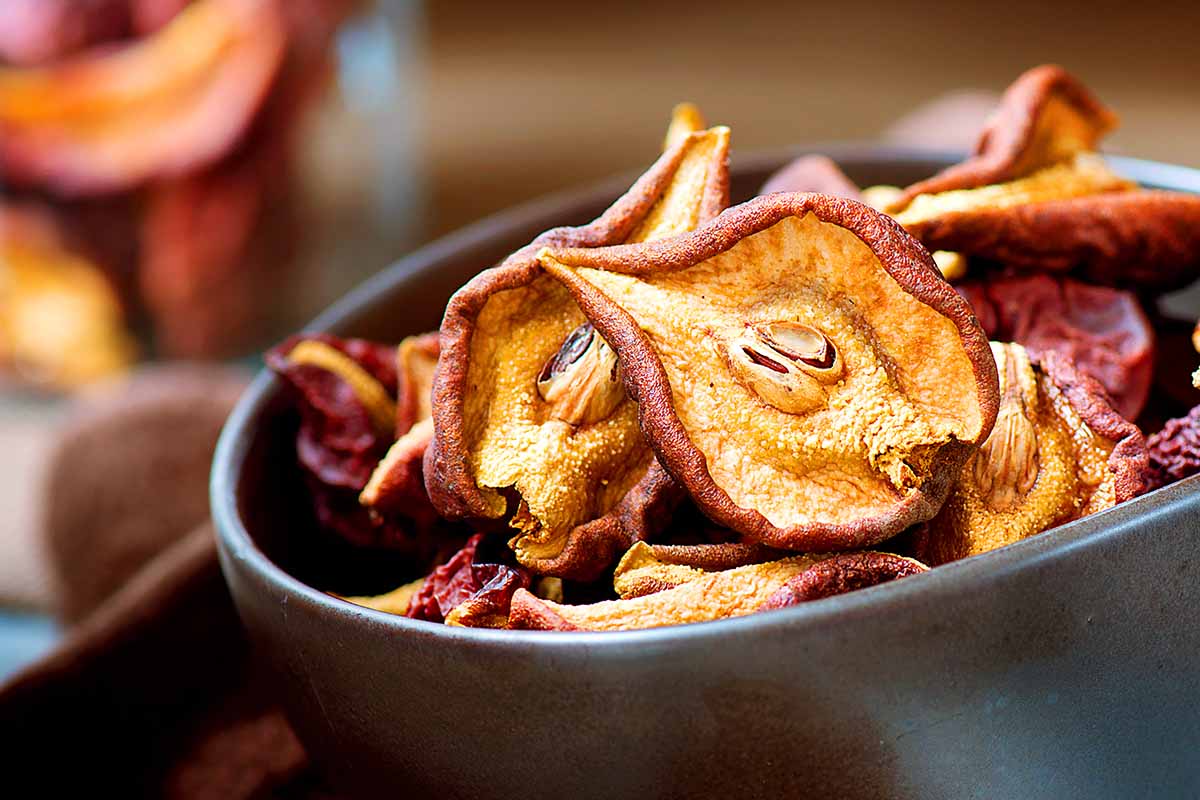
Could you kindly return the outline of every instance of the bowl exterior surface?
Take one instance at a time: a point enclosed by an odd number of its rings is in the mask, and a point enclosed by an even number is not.
[[[280,697],[307,748],[333,782],[359,796],[466,798],[731,798],[1200,797],[1200,482],[1195,478],[999,551],[892,584],[780,611],[727,621],[623,634],[548,634],[450,629],[377,613],[335,599],[303,583],[305,569],[288,540],[305,511],[286,463],[288,437],[277,382],[263,374],[249,390],[225,429],[215,462],[212,487],[222,566],[256,652],[278,674]],[[557,196],[492,218],[413,253],[333,307],[310,327],[385,340],[436,327],[444,300],[465,280],[550,226],[585,221],[623,188],[619,181],[581,193]],[[908,184],[957,158],[845,145],[823,149],[861,183]],[[1149,185],[1200,192],[1200,171],[1114,158],[1118,170]],[[735,160],[734,199],[749,197],[767,174],[799,150]]]

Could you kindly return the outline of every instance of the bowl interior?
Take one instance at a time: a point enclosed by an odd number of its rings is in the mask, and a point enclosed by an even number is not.
[[[213,507],[225,542],[266,555],[268,569],[276,568],[314,588],[346,594],[367,594],[385,591],[415,576],[414,566],[395,555],[359,550],[316,531],[294,455],[294,436],[298,420],[273,377],[263,373],[243,398],[223,435],[214,467]],[[633,176],[623,176],[588,189],[552,196],[489,218],[419,250],[373,278],[316,319],[308,328],[387,342],[437,327],[448,296],[474,274],[492,265],[548,227],[582,223],[594,217],[628,186]],[[861,146],[843,145],[755,154],[734,161],[732,195],[735,203],[752,197],[769,173],[802,152],[821,152],[832,156],[859,185],[908,184],[960,159],[960,155]],[[1114,168],[1148,186],[1200,192],[1200,171],[1115,157]],[[1196,308],[1195,296],[1186,291],[1170,301],[1176,308]]]

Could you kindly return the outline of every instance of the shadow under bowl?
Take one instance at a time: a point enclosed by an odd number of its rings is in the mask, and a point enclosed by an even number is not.
[[[1012,546],[898,582],[770,613],[695,625],[611,634],[511,632],[442,627],[357,607],[322,592],[353,580],[381,591],[396,585],[396,563],[330,547],[315,551],[305,545],[312,524],[294,463],[294,421],[275,378],[264,373],[254,382],[225,426],[213,467],[212,500],[223,570],[256,652],[278,676],[279,695],[301,739],[329,779],[352,794],[450,798],[779,797],[1107,797],[1200,795],[1200,562],[1200,482],[1191,479]],[[548,227],[585,222],[629,185],[624,177],[584,191],[561,194],[497,215],[418,250],[369,281],[316,320],[310,329],[387,341],[437,327],[445,301],[457,287]],[[860,184],[907,184],[958,160],[957,155],[847,145],[806,149],[831,155]],[[1200,192],[1200,171],[1114,157],[1118,171],[1149,186]],[[734,160],[734,200],[747,199],[773,170],[802,151],[788,150]]]

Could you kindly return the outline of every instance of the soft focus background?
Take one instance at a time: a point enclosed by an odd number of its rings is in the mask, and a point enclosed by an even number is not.
[[[995,5],[912,2],[823,3],[423,3],[388,0],[363,6],[337,0],[288,1],[290,24],[308,32],[306,58],[293,55],[270,95],[284,112],[272,118],[288,143],[281,161],[247,170],[265,134],[233,147],[214,167],[188,174],[186,186],[155,179],[80,199],[42,185],[0,185],[5,204],[33,204],[74,227],[81,215],[103,230],[106,253],[123,266],[106,268],[113,285],[136,288],[117,304],[140,357],[231,360],[253,366],[253,353],[407,250],[475,219],[538,195],[644,166],[655,154],[672,104],[685,99],[697,102],[711,121],[732,125],[735,151],[833,140],[892,138],[939,148],[961,144],[961,127],[929,125],[913,110],[948,103],[974,121],[995,94],[1027,67],[1053,60],[1071,69],[1122,115],[1108,149],[1200,168],[1200,3],[1010,2]],[[55,386],[10,370],[0,392],[0,609],[0,676],[47,645],[56,631],[41,615],[52,604],[35,534],[45,514],[44,468],[75,394],[102,391],[87,381]],[[58,8],[51,33],[78,38],[82,19],[109,0],[0,0],[0,48],[18,15]],[[7,357],[16,307],[12,288],[18,267],[9,250],[0,250],[0,366]],[[148,214],[169,190],[187,224],[165,225],[167,260],[149,258]],[[51,342],[81,313],[69,304],[23,318],[24,337]],[[235,238],[224,261],[211,253],[231,213],[248,195],[244,241]],[[39,68],[59,60],[11,49],[0,87],[19,70]],[[125,31],[71,53],[80,58],[129,44]],[[130,7],[178,10],[187,0],[130,0]],[[283,94],[319,74],[315,94]],[[12,216],[0,215],[0,241],[14,231]],[[0,138],[10,108],[0,96]],[[327,13],[328,29],[305,26]],[[152,265],[168,277],[145,277]]]

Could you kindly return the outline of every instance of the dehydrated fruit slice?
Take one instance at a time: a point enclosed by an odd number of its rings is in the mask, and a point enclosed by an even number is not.
[[[36,211],[5,206],[0,207],[0,365],[30,383],[56,389],[69,389],[126,371],[137,357],[137,347],[125,327],[124,314],[115,289],[99,266],[64,243],[51,219]]]
[[[1171,192],[1139,190],[1044,202],[1008,208],[981,208],[967,214],[937,218],[924,223],[917,236],[930,248],[956,250],[1023,269],[1074,272],[1092,282],[1129,288],[1134,291],[1159,293],[1187,286],[1200,274],[1200,197]]]
[[[398,388],[396,422],[396,435],[401,436],[419,422],[431,418],[431,394],[434,371],[438,360],[440,335],[435,331],[428,333],[407,337],[401,341],[397,353]]]
[[[580,606],[560,604],[540,599],[525,590],[513,595],[509,615],[509,627],[517,629],[613,631],[639,629],[707,621],[745,615],[882,583],[925,570],[924,566],[914,560],[882,553],[850,553],[830,555],[803,555],[716,572],[702,572],[673,587],[641,596]]]
[[[771,175],[757,193],[763,195],[778,192],[815,192],[858,200],[863,199],[858,186],[846,176],[834,161],[823,155],[808,155],[799,157]]]
[[[653,545],[636,541],[621,559],[614,571],[613,587],[620,598],[627,599],[669,589],[716,571],[721,571],[780,558],[783,554],[779,551],[754,543],[731,543],[700,545]]]
[[[1111,408],[1100,386],[1053,350],[1034,360],[1019,344],[992,343],[1000,374],[1001,406],[994,429],[986,442],[963,468],[957,485],[942,510],[916,537],[916,555],[931,566],[986,552],[1120,503],[1144,491],[1147,466],[1146,444],[1140,431]]]
[[[382,513],[405,515],[410,507],[427,508],[429,504],[423,478],[423,458],[433,435],[430,397],[433,375],[439,350],[439,335],[435,332],[404,338],[397,351],[398,388],[395,419],[396,440],[374,470],[360,496],[363,505]]]
[[[406,615],[411,618],[469,627],[503,627],[507,625],[509,604],[514,592],[528,588],[530,584],[529,574],[521,568],[495,563],[481,563],[478,559],[478,551],[483,541],[483,534],[475,534],[445,563],[436,568],[423,582],[422,586],[412,597]]]
[[[448,305],[442,325],[442,350],[433,390],[434,437],[425,464],[426,486],[435,506],[446,518],[506,521],[515,532],[510,543],[520,563],[539,573],[585,580],[597,576],[618,552],[667,523],[669,510],[682,496],[682,490],[665,474],[638,432],[636,408],[618,382],[616,359],[605,341],[595,333],[562,284],[542,271],[535,254],[547,243],[586,247],[652,240],[688,231],[719,213],[728,204],[728,128],[690,133],[669,150],[605,213],[587,226],[551,230],[495,268],[482,273],[457,292]]]
[[[1103,386],[1117,411],[1128,420],[1136,419],[1145,405],[1153,377],[1154,332],[1136,297],[1130,292],[1088,284],[1069,278],[1038,275],[997,277],[961,284],[958,289],[970,302],[983,329],[992,339],[1022,344],[1034,359],[1047,350],[1056,350]]]
[[[215,160],[229,150],[246,129],[282,63],[286,35],[275,0],[196,0],[159,32],[117,50],[85,54],[73,60],[46,67],[0,69],[0,174],[9,182],[50,186],[59,192],[78,194],[104,192],[130,187],[152,177],[179,174]]]
[[[590,320],[620,355],[626,388],[637,401],[642,430],[665,468],[687,488],[698,507],[714,521],[776,548],[819,551],[853,549],[879,542],[936,513],[962,463],[991,430],[997,407],[995,362],[968,304],[940,277],[927,253],[890,219],[859,203],[819,195],[773,194],[732,209],[697,232],[661,243],[594,249],[546,249],[542,264],[568,287]]]
[[[1119,124],[1116,115],[1106,107],[1079,81],[1058,65],[1044,65],[1032,69],[1020,76],[1006,91],[999,106],[981,133],[972,156],[966,162],[950,167],[933,177],[907,187],[890,207],[891,211],[902,212],[920,195],[931,195],[1007,182],[1032,174],[1044,168],[1071,161],[1077,154],[1095,152],[1101,138]]]
[[[1076,270],[1096,282],[1161,291],[1190,283],[1200,271],[1200,197],[1174,193],[1141,191],[1132,183],[1114,174],[1094,151],[1101,137],[1116,125],[1116,117],[1060,66],[1043,66],[1025,73],[1008,89],[997,113],[981,135],[975,154],[967,161],[906,189],[883,207],[930,249],[954,251],[1028,269]]]
[[[917,560],[893,554],[868,551],[836,554],[820,561],[801,574],[790,579],[760,606],[759,611],[773,610],[870,587],[927,571],[929,567]]]

